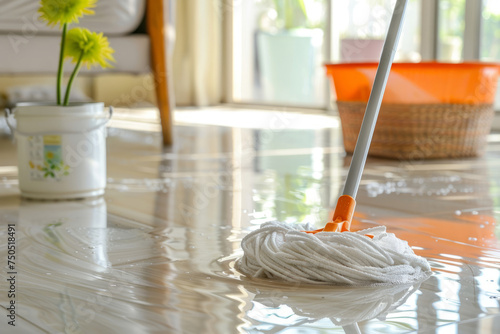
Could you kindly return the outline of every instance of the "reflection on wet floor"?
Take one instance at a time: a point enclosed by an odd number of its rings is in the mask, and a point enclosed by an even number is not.
[[[500,328],[500,175],[497,171],[500,160],[500,148],[492,143],[485,157],[463,160],[405,161],[369,159],[359,193],[354,229],[383,224],[400,238],[408,241],[417,254],[428,258],[434,273],[429,279],[414,286],[364,288],[304,286],[244,278],[234,268],[234,261],[241,255],[240,242],[242,237],[265,221],[310,222],[322,227],[334,205],[345,177],[349,161],[343,152],[339,127],[314,126],[314,118],[301,128],[299,122],[291,129],[263,126],[264,122],[244,127],[190,124],[187,115],[176,129],[176,145],[162,149],[158,132],[130,130],[131,126],[110,128],[108,142],[108,189],[104,198],[65,202],[42,202],[23,200],[18,196],[15,150],[8,138],[0,137],[0,256],[6,258],[7,223],[15,224],[17,232],[18,260],[17,302],[19,307],[16,332],[0,319],[1,332],[24,333],[311,333],[412,333],[493,333]],[[0,272],[1,306],[6,308],[6,270]]]

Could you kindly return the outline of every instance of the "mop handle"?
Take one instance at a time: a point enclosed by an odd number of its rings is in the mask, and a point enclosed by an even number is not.
[[[385,88],[392,64],[401,32],[402,25],[408,1],[409,0],[397,0],[391,20],[374,81],[373,87],[368,102],[360,131],[355,148],[342,195],[348,195],[355,199],[357,193],[376,123]]]

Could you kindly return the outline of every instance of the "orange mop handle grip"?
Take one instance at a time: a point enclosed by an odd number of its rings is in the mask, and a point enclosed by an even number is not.
[[[346,195],[342,195],[338,200],[331,222],[327,223],[324,228],[312,231],[303,231],[305,232],[314,234],[320,232],[343,232],[350,231],[350,227],[351,223],[354,213],[356,203],[353,197]]]
[[[354,198],[348,195],[343,195],[339,197],[332,219],[333,222],[339,222],[337,223],[343,222],[341,230],[344,231],[349,231],[355,210],[356,202]]]

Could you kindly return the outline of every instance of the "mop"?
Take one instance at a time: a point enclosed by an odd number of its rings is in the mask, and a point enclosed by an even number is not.
[[[402,23],[408,0],[398,0],[393,13],[372,89],[342,194],[339,199],[331,221],[324,228],[311,231],[310,224],[297,224],[291,225],[280,222],[268,222],[243,238],[241,244],[244,254],[235,264],[235,268],[246,276],[251,277],[281,280],[292,282],[314,284],[365,285],[379,285],[412,284],[429,276],[431,271],[429,264],[425,259],[415,254],[406,241],[401,240],[381,226],[354,232],[350,228],[355,206],[355,199],[361,178],[390,70],[401,31]]]

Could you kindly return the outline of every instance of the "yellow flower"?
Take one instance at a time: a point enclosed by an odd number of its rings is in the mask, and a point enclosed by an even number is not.
[[[32,167],[32,170],[35,166],[33,162],[31,161],[29,161],[29,165],[31,169]]]
[[[109,45],[108,39],[101,33],[92,32],[84,28],[73,28],[67,32],[66,46],[64,51],[65,57],[71,57],[73,63],[77,63],[81,57],[82,64],[86,64],[89,69],[91,65],[95,65],[97,64],[104,68],[113,66],[106,61],[115,61],[112,55],[114,51]]]
[[[49,152],[51,151],[47,152],[46,157],[47,155],[47,159],[53,159],[54,157],[54,156],[53,152]]]
[[[94,11],[90,9],[95,7],[96,0],[40,0],[40,7],[38,11],[40,13],[43,20],[47,21],[49,26],[54,26],[59,23],[61,26],[75,22],[77,24],[79,18],[86,14],[90,15],[94,14]]]

